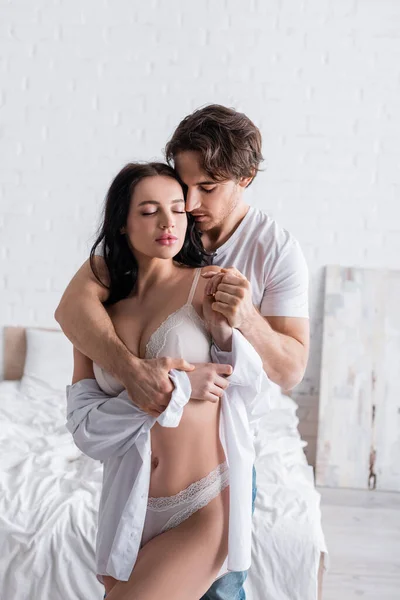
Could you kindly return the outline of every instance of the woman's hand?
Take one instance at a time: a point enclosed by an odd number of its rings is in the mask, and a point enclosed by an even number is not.
[[[215,293],[208,294],[205,292],[203,300],[203,318],[210,330],[213,328],[223,328],[227,326],[230,327],[229,323],[227,319],[222,313],[218,312],[213,309],[213,305],[215,302]],[[212,282],[216,279],[220,280],[221,271],[208,271],[207,276],[208,280]]]
[[[215,293],[209,294],[205,293],[203,300],[203,318],[215,342],[221,350],[231,351],[232,328],[227,319],[223,314],[214,309],[215,301]],[[212,279],[220,279],[221,274],[221,270],[215,270],[213,275],[213,271],[207,271],[207,278]]]
[[[231,375],[233,371],[232,366],[227,364],[209,363],[200,363],[195,365],[196,369],[188,374],[192,389],[191,399],[195,400],[208,401],[214,403],[220,399],[230,383],[225,378]]]

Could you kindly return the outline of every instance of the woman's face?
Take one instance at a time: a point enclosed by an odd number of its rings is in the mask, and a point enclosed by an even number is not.
[[[156,175],[151,177],[146,177],[137,184],[132,195],[126,226],[122,231],[127,235],[134,254],[137,260],[140,255],[153,258],[171,259],[180,251],[183,245],[187,228],[187,218],[183,191],[180,184],[172,177]]]

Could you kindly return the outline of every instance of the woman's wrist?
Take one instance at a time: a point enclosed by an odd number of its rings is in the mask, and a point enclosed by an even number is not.
[[[228,324],[221,326],[212,326],[210,330],[211,335],[215,344],[217,345],[220,350],[228,352],[232,351],[232,328]]]

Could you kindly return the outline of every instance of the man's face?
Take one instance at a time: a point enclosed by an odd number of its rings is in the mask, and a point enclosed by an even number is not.
[[[194,151],[185,151],[176,155],[174,159],[176,169],[180,177],[188,188],[186,204],[186,211],[192,213],[195,218],[198,231],[205,232],[219,226],[232,212],[239,205],[244,187],[232,180],[226,180],[222,182],[213,181],[201,168],[200,164],[199,153]]]

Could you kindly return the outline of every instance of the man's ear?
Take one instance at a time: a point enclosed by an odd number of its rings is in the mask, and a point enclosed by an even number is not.
[[[254,177],[255,176],[252,176],[248,177],[242,177],[238,182],[240,186],[244,188],[248,187],[248,186],[251,182]]]
[[[253,167],[251,176],[247,177],[242,177],[239,181],[239,185],[244,188],[248,187],[248,186],[251,182],[255,176],[256,172],[254,168]]]

